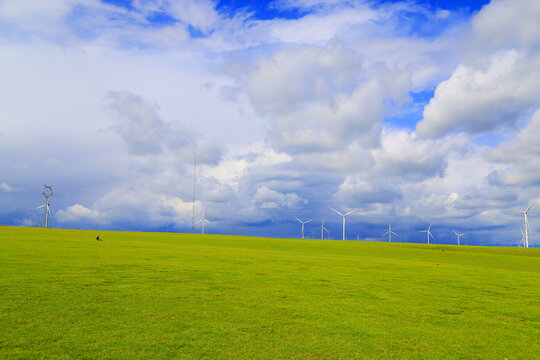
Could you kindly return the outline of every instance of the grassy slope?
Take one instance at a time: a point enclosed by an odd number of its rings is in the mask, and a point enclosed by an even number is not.
[[[95,241],[96,232],[85,231],[0,227],[0,330],[0,359],[63,358],[163,358],[172,357],[190,359],[392,359],[532,359],[540,355],[540,253],[539,249],[492,248],[328,241],[271,239],[209,235],[112,232],[99,232],[104,242]]]

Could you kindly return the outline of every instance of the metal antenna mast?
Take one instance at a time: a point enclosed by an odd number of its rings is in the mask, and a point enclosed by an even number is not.
[[[192,232],[194,232],[195,218],[195,206],[196,186],[196,170],[197,160],[195,156],[194,161],[194,172],[193,189],[193,193],[192,212]]]
[[[50,198],[53,194],[52,185],[43,185],[42,195],[45,199],[45,204],[41,205],[35,209],[43,208],[40,225],[40,227],[47,228],[50,226]]]

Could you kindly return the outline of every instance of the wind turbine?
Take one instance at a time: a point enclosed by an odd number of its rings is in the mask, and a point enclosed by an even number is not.
[[[321,229],[321,240],[323,240],[324,236],[324,232],[325,230],[328,234],[328,237],[330,233],[328,229],[324,227],[324,217],[322,220],[322,224],[321,226],[316,228],[315,230],[320,229]]]
[[[530,228],[528,222],[528,217],[527,215],[530,210],[535,204],[537,200],[534,200],[532,204],[525,210],[520,212],[524,214],[525,233],[525,247],[529,247],[528,235],[528,231]]]
[[[345,230],[346,216],[347,216],[358,210],[359,209],[354,209],[345,214],[343,214],[335,209],[330,207],[331,211],[332,210],[341,216],[342,216],[343,220],[342,219],[343,229],[343,240],[345,240]]]
[[[309,222],[313,220],[311,219],[310,219],[306,221],[301,221],[300,219],[296,218],[302,225],[301,232],[302,239],[304,239],[304,225]]]
[[[393,234],[399,237],[399,235],[391,230],[391,224],[389,223],[388,231],[383,234],[383,236],[387,235],[388,233],[389,238],[389,242],[393,241],[391,240],[392,238],[392,234]]]
[[[428,229],[420,231],[418,232],[426,232],[427,238],[427,244],[430,244],[430,235],[433,240],[434,238],[430,231],[432,224],[430,224],[428,228]]]
[[[204,210],[203,208],[203,215],[202,217],[196,224],[202,223],[202,234],[205,234],[205,223],[210,223],[205,217]]]
[[[49,227],[50,219],[51,215],[50,208],[50,197],[52,197],[53,193],[52,189],[52,185],[43,185],[42,195],[45,199],[45,204],[44,204],[34,209],[38,209],[43,208],[41,220],[40,225],[40,227],[47,228]]]
[[[522,238],[518,245],[519,246],[517,247],[522,246],[522,243],[524,246],[525,238],[525,234],[521,228],[520,229],[520,230],[522,234]]]
[[[460,238],[461,236],[465,236],[464,232],[463,234],[462,232],[461,234],[457,232],[454,229],[453,231],[457,237],[457,244],[460,245]]]

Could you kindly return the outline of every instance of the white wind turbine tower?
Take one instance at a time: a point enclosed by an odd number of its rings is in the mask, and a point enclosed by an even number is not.
[[[323,240],[324,236],[324,232],[325,230],[328,234],[329,235],[330,233],[328,229],[324,227],[324,219],[323,217],[321,226],[316,228],[315,230],[320,229],[321,229],[321,240]]]
[[[392,238],[392,234],[393,234],[399,237],[399,235],[391,230],[391,223],[389,223],[388,231],[383,234],[383,236],[387,235],[388,233],[389,238],[389,242],[393,241],[391,240]]]
[[[460,238],[461,236],[465,236],[467,234],[461,233],[459,233],[454,230],[453,231],[457,237],[457,244],[460,245]]]
[[[304,239],[304,225],[309,222],[313,220],[311,219],[310,219],[304,222],[297,218],[295,219],[297,220],[302,224],[301,233],[302,239]]]
[[[528,222],[528,217],[527,215],[530,210],[535,204],[537,200],[534,200],[532,204],[525,210],[520,212],[524,214],[524,218],[525,234],[525,247],[529,247],[528,235],[528,231],[530,228]]]
[[[428,228],[428,229],[420,231],[418,232],[426,232],[427,238],[427,244],[430,244],[430,235],[433,240],[434,238],[430,231],[432,224],[430,224]]]
[[[51,214],[50,211],[50,197],[52,197],[53,193],[52,189],[52,185],[43,185],[42,195],[45,199],[45,204],[42,205],[36,208],[37,209],[43,208],[41,220],[40,225],[40,227],[47,228],[49,227]]]
[[[332,210],[341,216],[342,216],[343,220],[342,219],[343,229],[343,240],[345,240],[345,230],[346,216],[347,216],[358,210],[359,209],[356,209],[352,210],[345,214],[343,214],[333,208],[330,207],[331,211]]]
[[[202,217],[196,224],[202,223],[202,234],[205,234],[205,223],[210,223],[205,217],[204,210],[203,208],[203,215]]]

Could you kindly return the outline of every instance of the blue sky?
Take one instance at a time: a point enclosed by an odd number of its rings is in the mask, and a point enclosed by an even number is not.
[[[246,11],[252,13],[252,17],[258,19],[265,20],[277,18],[294,19],[300,18],[311,11],[296,8],[288,9],[287,10],[276,8],[275,1],[234,0],[229,1],[218,1],[215,6],[217,10],[232,16],[239,11]],[[446,0],[432,1],[422,0],[415,3],[434,9],[444,9],[454,11],[462,11],[470,14],[479,10],[483,6],[490,2],[486,0]],[[106,4],[111,4],[131,10],[137,10],[133,0],[101,0]],[[388,0],[386,1],[370,1],[373,5],[392,3],[399,3],[402,1],[394,0]],[[166,18],[171,19],[171,17]]]
[[[346,211],[358,209],[347,221],[347,238],[370,241],[381,240],[389,221],[401,240],[424,242],[420,231],[432,223],[436,243],[455,243],[454,229],[466,233],[469,244],[516,246],[521,239],[521,210],[540,195],[540,148],[534,135],[540,131],[540,28],[534,24],[540,16],[540,7],[535,0],[459,1],[363,1],[315,0],[237,1],[187,0],[117,1],[65,0],[54,2],[0,0],[0,83],[0,109],[0,224],[27,226],[39,222],[42,184],[53,184],[52,210],[54,227],[154,231],[191,231],[193,159],[198,156],[196,219],[205,211],[211,233],[298,237],[301,227],[295,218],[315,219],[306,225],[306,236],[312,236],[324,217],[332,238],[341,238],[341,219],[328,208]],[[540,246],[534,207],[530,214],[532,246]]]

